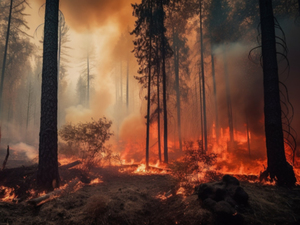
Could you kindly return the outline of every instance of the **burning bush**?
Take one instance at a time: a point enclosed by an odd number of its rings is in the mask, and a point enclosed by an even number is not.
[[[180,159],[171,163],[169,166],[172,172],[171,173],[181,182],[188,186],[194,181],[198,182],[201,177],[205,178],[206,173],[211,166],[215,164],[217,155],[213,153],[209,154],[203,151],[202,146],[202,141],[197,141],[197,143],[191,141],[189,142],[185,142],[184,156]]]
[[[99,119],[98,121],[92,120],[91,122],[81,123],[74,125],[70,123],[65,125],[59,130],[59,134],[62,139],[67,142],[69,148],[73,148],[79,150],[80,155],[87,165],[93,166],[95,164],[103,163],[103,161],[109,161],[114,158],[119,158],[113,154],[111,150],[105,144],[110,138],[113,134],[110,130],[112,123],[113,122],[108,120],[104,117]]]

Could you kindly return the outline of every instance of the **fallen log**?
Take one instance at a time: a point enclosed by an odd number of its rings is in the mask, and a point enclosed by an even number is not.
[[[78,161],[75,161],[71,163],[64,165],[60,166],[59,169],[69,169],[82,163],[80,160],[76,160]]]
[[[7,153],[5,159],[3,163],[2,172],[4,170],[9,156],[9,144],[7,147]]]
[[[27,203],[36,207],[37,206],[41,205],[49,201],[55,197],[60,196],[63,192],[68,191],[69,191],[74,188],[75,185],[79,182],[79,178],[77,178],[72,181],[65,187],[60,189],[57,189],[42,196],[32,199],[28,200]]]

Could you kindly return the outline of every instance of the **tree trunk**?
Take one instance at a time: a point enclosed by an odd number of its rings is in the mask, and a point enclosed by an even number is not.
[[[26,127],[26,131],[28,129],[29,119],[30,106],[31,96],[31,81],[29,84],[28,98],[27,109]]]
[[[161,20],[161,44],[162,62],[163,88],[163,96],[164,124],[164,162],[167,163],[168,163],[168,133],[167,106],[166,86],[166,79],[165,58],[165,44],[164,25],[164,12],[163,7],[162,0],[160,0]]]
[[[9,15],[8,20],[8,24],[6,36],[6,40],[5,45],[4,54],[2,67],[0,92],[0,143],[1,141],[1,134],[2,118],[2,114],[3,108],[2,110],[3,104],[2,105],[3,98],[3,94],[4,80],[6,65],[7,52],[8,48],[8,44],[10,32],[11,17],[12,11],[13,0],[11,0],[10,3]]]
[[[62,16],[59,12],[59,21],[58,42],[58,64],[57,62],[58,67],[57,71],[58,77],[58,93],[61,93],[60,87],[61,89],[60,82],[60,64],[61,54],[61,50],[62,40],[61,42],[62,36],[62,23],[61,25],[62,20]],[[58,100],[58,126],[60,129],[61,123],[61,119],[62,113],[61,106],[61,102],[62,101]],[[61,95],[62,94],[59,94],[59,98]]]
[[[151,90],[151,63],[152,59],[151,55],[152,45],[152,1],[150,1],[149,4],[150,16],[149,35],[149,50],[148,69],[148,86],[147,105],[147,123],[146,142],[146,169],[150,168],[149,167],[149,145],[150,121],[150,102],[151,96],[150,98]]]
[[[178,35],[173,25],[173,46],[174,60],[175,84],[176,92],[177,110],[177,116],[178,134],[180,151],[182,151],[182,144],[181,125],[181,110],[180,93],[179,74],[179,48],[177,40],[178,40]]]
[[[281,110],[279,88],[279,84],[276,46],[274,22],[273,10],[272,5],[272,0],[259,0],[260,9],[260,13],[262,49],[264,84],[264,105],[265,125],[265,129],[267,152],[268,164],[267,173],[270,175],[271,179],[276,178],[278,185],[282,185],[291,186],[295,184],[296,180],[292,166],[287,163],[285,154],[281,114]]]
[[[204,139],[203,122],[203,103],[202,98],[203,100],[202,91],[202,84],[201,69],[201,65],[199,68],[199,95],[200,103],[199,101],[200,105],[200,117],[201,125],[200,123],[201,127],[201,141],[202,153],[204,150]]]
[[[157,38],[156,59],[157,57],[156,63],[157,61],[157,98],[158,104],[157,102],[158,123],[158,150],[159,160],[160,164],[162,162],[161,155],[161,139],[160,126],[161,128],[160,119],[160,78],[160,65],[159,54],[159,50],[158,45],[159,47],[159,42]]]
[[[59,0],[46,0],[45,24],[44,33],[43,63],[42,80],[41,112],[39,143],[39,161],[37,177],[37,182],[40,189],[43,189],[48,191],[59,186],[58,160],[57,155],[57,93],[58,86],[57,71],[58,37],[58,22]]]
[[[201,53],[201,66],[202,82],[203,100],[203,123],[204,141],[205,146],[204,144],[205,149],[203,150],[207,151],[207,126],[206,109],[206,101],[205,84],[205,79],[204,66],[204,62],[203,37],[203,31],[202,25],[203,27],[202,18],[202,0],[200,2],[200,35]]]

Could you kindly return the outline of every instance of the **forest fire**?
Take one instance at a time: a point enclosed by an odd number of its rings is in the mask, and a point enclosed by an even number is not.
[[[207,0],[84,0],[2,0],[0,4],[0,72],[0,159],[2,163],[0,170],[0,224],[153,224],[206,225],[219,224],[243,225],[252,224],[300,224],[300,173],[299,136],[300,130],[299,77],[300,1],[268,0],[251,1]]]

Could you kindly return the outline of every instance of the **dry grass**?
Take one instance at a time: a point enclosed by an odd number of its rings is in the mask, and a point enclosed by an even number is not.
[[[261,224],[265,225],[284,224],[299,224],[300,220],[300,187],[296,187],[292,189],[290,189],[274,186],[267,186],[259,184],[243,184],[244,189],[249,195],[249,208],[246,208],[243,214],[245,218],[247,224]]]
[[[108,201],[106,197],[99,195],[95,195],[97,196],[92,196],[88,199],[84,210],[88,216],[94,219],[99,218],[97,217],[102,217],[104,213],[108,210]]]

